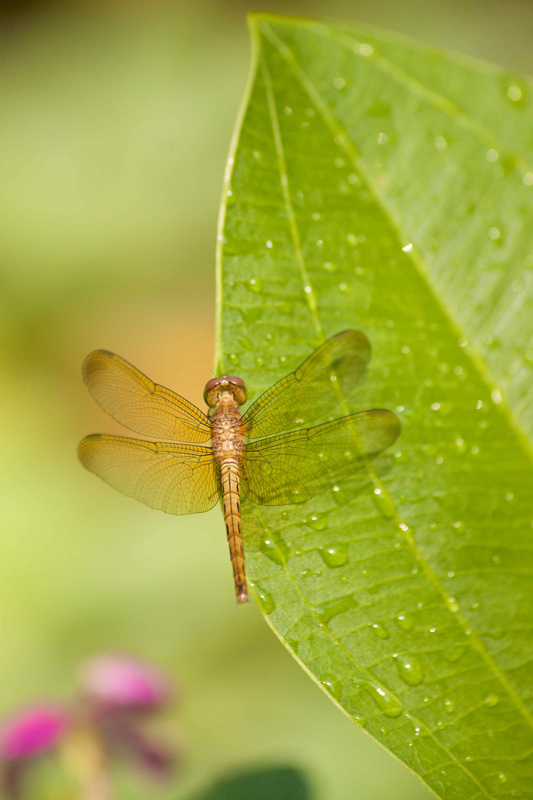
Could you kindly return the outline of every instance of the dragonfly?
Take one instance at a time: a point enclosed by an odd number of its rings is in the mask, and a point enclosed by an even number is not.
[[[107,350],[95,350],[85,359],[82,379],[100,407],[125,427],[154,441],[102,434],[87,435],[80,443],[78,452],[82,465],[120,492],[158,510],[177,515],[207,512],[222,499],[222,503],[238,604],[248,602],[241,520],[241,495],[259,505],[280,506],[304,502],[356,473],[394,443],[400,432],[400,422],[393,412],[383,409],[364,410],[335,418],[334,411],[346,409],[345,402],[359,385],[371,356],[371,343],[361,331],[345,330],[328,339],[295,370],[263,393],[241,414],[240,407],[247,402],[247,387],[241,378],[225,374],[207,381],[204,391],[207,414],[173,391],[155,383],[121,357]],[[327,422],[310,425],[328,416]]]

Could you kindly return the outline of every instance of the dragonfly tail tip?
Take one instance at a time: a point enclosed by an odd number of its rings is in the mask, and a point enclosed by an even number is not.
[[[243,605],[248,603],[249,602],[248,598],[248,594],[246,588],[243,588],[238,590],[237,595],[237,604],[239,605]]]

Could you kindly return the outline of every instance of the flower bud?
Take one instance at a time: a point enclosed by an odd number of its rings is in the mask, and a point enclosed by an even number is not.
[[[156,709],[168,702],[171,696],[171,685],[158,670],[152,666],[130,657],[107,654],[96,656],[85,662],[80,672],[79,684],[82,695],[90,701],[111,710],[115,709],[145,711]]]
[[[0,725],[0,760],[5,762],[29,759],[50,749],[56,745],[68,726],[69,718],[66,708],[51,704],[40,704],[28,708],[20,712]]]

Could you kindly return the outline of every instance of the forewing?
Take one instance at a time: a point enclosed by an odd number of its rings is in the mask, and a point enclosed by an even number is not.
[[[86,358],[83,367],[83,379],[93,397],[103,410],[127,428],[141,434],[155,438],[169,439],[192,443],[207,441],[211,436],[211,427],[207,416],[190,402],[168,389],[153,382],[142,373],[122,358],[106,350],[96,350]]]
[[[220,486],[216,463],[211,448],[178,444],[142,441],[123,437],[96,434],[84,438],[79,445],[78,454],[83,465],[118,491],[153,508],[177,515],[203,512],[212,508],[220,497]]]
[[[347,330],[332,337],[320,347],[294,372],[282,379],[264,393],[253,403],[244,416],[248,437],[259,438],[288,430],[307,428],[309,424],[335,409],[341,402],[352,394],[360,381],[371,354],[371,346],[365,335],[359,331]]]
[[[246,445],[242,465],[242,487],[244,495],[256,503],[264,505],[282,505],[302,502],[333,487],[336,482],[351,476],[393,444],[400,432],[400,423],[393,413],[387,410],[375,409],[354,414],[302,431],[296,431],[262,440]]]

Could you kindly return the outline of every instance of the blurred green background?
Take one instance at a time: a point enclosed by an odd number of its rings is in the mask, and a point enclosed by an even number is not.
[[[0,2],[0,88],[3,106],[0,133],[0,343],[1,380],[0,713],[33,698],[70,692],[77,663],[85,655],[111,648],[151,658],[175,676],[182,690],[181,703],[165,723],[169,735],[184,741],[188,758],[179,784],[162,795],[180,799],[225,771],[263,764],[289,764],[305,769],[320,799],[430,798],[424,787],[337,710],[283,649],[254,606],[236,609],[221,512],[179,519],[155,512],[117,494],[82,469],[75,459],[76,443],[85,433],[120,429],[97,408],[80,381],[83,356],[98,346],[116,351],[152,377],[200,404],[203,385],[212,374],[214,343],[214,256],[218,205],[229,142],[248,73],[249,46],[244,12],[255,9],[375,24],[525,72],[533,72],[533,4],[528,0],[400,0],[245,2],[233,0],[182,2],[5,2]],[[154,791],[123,774],[120,798],[152,797]]]

